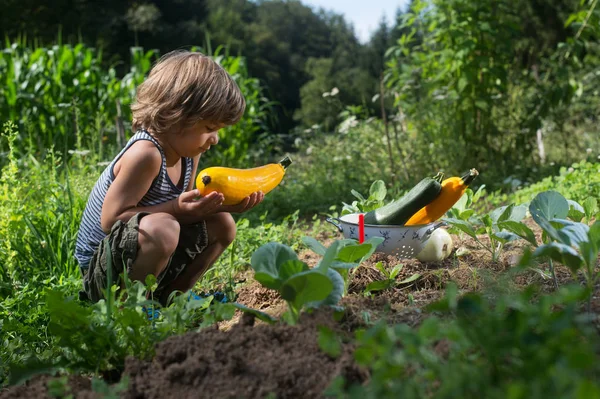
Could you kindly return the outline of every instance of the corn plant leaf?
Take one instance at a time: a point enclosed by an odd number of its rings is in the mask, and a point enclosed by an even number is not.
[[[537,242],[534,234],[532,230],[527,226],[524,223],[510,220],[508,220],[498,224],[498,227],[513,233],[526,240],[534,246],[537,246]]]
[[[312,269],[294,275],[285,281],[281,286],[280,293],[283,299],[290,303],[297,309],[301,309],[304,304],[316,301],[321,301],[328,297],[333,289],[333,283],[328,275]]]
[[[530,203],[529,209],[533,219],[539,224],[542,218],[546,220],[559,219],[563,219],[568,216],[569,208],[569,204],[565,198],[559,193],[555,191],[546,191],[536,195],[536,196]]]
[[[575,249],[562,243],[556,242],[551,242],[538,247],[533,253],[534,257],[548,257],[568,267],[574,273],[581,268],[584,261]]]

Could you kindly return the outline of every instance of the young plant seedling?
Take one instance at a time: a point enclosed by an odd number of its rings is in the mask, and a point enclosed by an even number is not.
[[[327,305],[335,305],[341,299],[344,285],[341,277],[336,271],[329,269],[338,251],[339,242],[335,242],[326,250],[323,258],[319,264],[311,270],[306,263],[299,260],[296,254],[289,246],[276,242],[271,242],[262,246],[252,255],[251,266],[255,272],[255,279],[268,288],[276,290],[288,304],[288,310],[283,317],[289,324],[296,324],[300,315],[301,310],[306,307],[317,307]]]
[[[565,265],[575,274],[582,267],[588,284],[594,284],[597,275],[595,271],[597,254],[600,246],[598,242],[600,234],[597,220],[591,227],[581,221],[585,219],[589,224],[596,216],[598,211],[596,198],[587,198],[582,207],[578,202],[565,199],[561,194],[555,191],[545,191],[537,195],[530,203],[529,210],[533,219],[542,228],[542,245],[538,244],[532,229],[520,222],[503,222],[501,227],[515,234],[529,242],[535,249],[533,256],[539,258],[548,257],[550,269],[556,289],[558,285],[553,262],[556,261]]]
[[[384,290],[395,287],[401,285],[410,283],[418,279],[422,275],[415,273],[409,277],[401,281],[397,282],[396,278],[405,265],[399,264],[395,266],[392,270],[388,272],[384,267],[382,262],[377,262],[376,267],[386,278],[383,280],[375,281],[368,284],[364,292],[366,294],[370,294],[371,292]]]
[[[358,199],[349,204],[343,202],[342,215],[357,213],[365,213],[376,209],[384,205],[384,200],[387,194],[387,190],[385,184],[382,180],[376,180],[370,186],[368,199],[366,198],[359,192],[353,189],[351,191],[352,195]]]
[[[349,271],[356,268],[373,254],[377,248],[384,240],[382,237],[372,237],[359,244],[357,240],[353,239],[344,239],[335,241],[328,249],[315,239],[311,237],[303,237],[303,242],[314,252],[319,255],[323,256],[322,263],[332,256],[331,261],[327,260],[327,264],[339,275],[343,282],[343,290],[342,294],[346,296],[349,282]]]
[[[518,223],[525,217],[527,209],[524,205],[517,206],[512,204],[497,208],[493,210],[488,214],[481,216],[473,216],[469,213],[466,217],[464,211],[458,214],[462,219],[454,218],[446,218],[443,220],[452,226],[451,231],[455,233],[460,230],[473,238],[480,246],[490,252],[493,262],[498,260],[504,245],[508,242],[516,240],[520,237],[508,231],[503,230],[505,222],[513,222]],[[478,236],[483,234],[487,235],[489,240],[489,244],[483,243]]]

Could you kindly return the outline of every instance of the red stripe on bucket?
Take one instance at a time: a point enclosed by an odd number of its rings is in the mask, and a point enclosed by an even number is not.
[[[361,245],[364,241],[364,214],[360,213],[359,216],[359,243],[361,243]]]

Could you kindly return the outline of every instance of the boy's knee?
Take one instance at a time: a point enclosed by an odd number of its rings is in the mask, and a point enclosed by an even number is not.
[[[236,225],[235,221],[230,213],[223,212],[215,214],[215,218],[211,221],[214,226],[209,226],[210,233],[214,234],[215,240],[221,244],[227,246],[232,243],[236,236]]]
[[[142,218],[140,222],[138,241],[140,246],[151,246],[154,251],[157,251],[157,255],[168,257],[174,252],[178,245],[180,229],[180,224],[172,215],[165,213],[158,213],[148,215]]]

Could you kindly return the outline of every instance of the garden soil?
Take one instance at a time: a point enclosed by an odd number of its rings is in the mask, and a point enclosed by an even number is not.
[[[340,301],[344,311],[335,318],[332,310],[324,310],[303,314],[298,325],[292,326],[282,323],[270,325],[239,312],[230,320],[201,331],[170,338],[158,344],[153,361],[143,361],[132,358],[127,359],[122,377],[128,377],[129,387],[119,395],[126,399],[165,398],[269,398],[320,398],[337,376],[343,376],[348,383],[364,383],[370,375],[353,361],[350,339],[343,339],[339,356],[329,356],[319,348],[319,331],[324,328],[334,331],[340,338],[350,338],[357,329],[364,328],[383,318],[388,323],[405,323],[414,327],[419,325],[427,315],[426,306],[441,298],[448,283],[453,281],[462,292],[499,289],[505,292],[516,291],[532,283],[539,284],[545,293],[554,290],[552,280],[539,273],[530,271],[506,278],[499,278],[500,274],[517,264],[524,245],[520,240],[506,246],[499,260],[493,262],[489,253],[470,238],[453,236],[455,251],[452,256],[440,263],[422,263],[415,259],[401,260],[381,254],[375,254],[352,272],[347,295]],[[279,318],[286,309],[285,303],[274,291],[263,287],[253,279],[251,271],[247,271],[240,277],[247,282],[237,290],[237,302]],[[53,380],[49,375],[35,377],[22,386],[12,387],[0,393],[0,398],[51,398],[48,383]],[[416,274],[421,275],[416,281],[366,295],[365,290],[369,283],[385,278],[376,266],[379,261],[387,271],[399,264],[404,265],[396,278],[398,282]],[[101,398],[91,391],[91,379],[81,376],[69,376],[67,385],[74,398]],[[313,268],[321,258],[310,251],[303,251],[298,257]],[[566,268],[558,266],[556,272],[560,285],[572,279]],[[591,302],[592,309],[600,312],[600,289]],[[335,237],[318,237],[327,247]],[[532,223],[531,228],[539,235],[541,231]],[[547,269],[547,265],[540,265],[540,269]],[[445,351],[441,342],[440,351]]]

